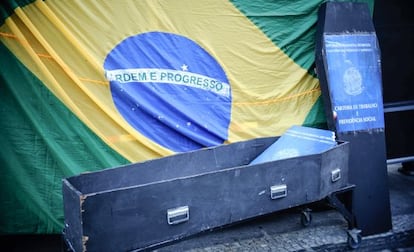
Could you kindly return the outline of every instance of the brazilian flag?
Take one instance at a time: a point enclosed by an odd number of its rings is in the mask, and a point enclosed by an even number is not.
[[[314,35],[318,9],[323,0],[257,0],[207,0],[203,1],[181,0],[110,0],[106,1],[54,0],[2,0],[0,7],[0,234],[33,233],[60,233],[63,225],[61,186],[62,178],[85,172],[98,170],[218,145],[259,137],[279,135],[292,125],[323,127],[325,123],[318,80],[314,73]]]

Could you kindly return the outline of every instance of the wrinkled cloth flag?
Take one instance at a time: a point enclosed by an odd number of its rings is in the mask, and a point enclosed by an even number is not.
[[[292,125],[322,126],[326,122],[320,100],[320,87],[313,70],[314,56],[314,32],[318,8],[323,0],[279,1],[212,0],[206,1],[154,1],[116,1],[4,0],[0,6],[0,125],[1,135],[0,233],[60,233],[63,226],[61,179],[68,176],[194,150],[258,137],[279,135]]]

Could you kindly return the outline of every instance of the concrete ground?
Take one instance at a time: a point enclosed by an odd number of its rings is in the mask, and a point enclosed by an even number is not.
[[[300,208],[294,208],[264,216],[230,226],[224,227],[197,235],[156,249],[157,252],[178,251],[203,252],[228,251],[298,251],[302,252],[319,251],[350,251],[347,242],[347,223],[339,212],[322,204],[315,204],[312,210],[312,223],[307,227],[302,227],[300,220]],[[405,252],[414,251],[414,177],[402,175],[397,171],[400,165],[388,165],[390,199],[393,228],[390,232],[363,237],[358,249],[353,251],[379,251],[383,252],[394,251]],[[55,251],[67,251],[61,235],[51,235],[45,236],[31,235],[29,236],[0,236],[0,251],[9,251],[13,252],[28,251],[50,252]]]

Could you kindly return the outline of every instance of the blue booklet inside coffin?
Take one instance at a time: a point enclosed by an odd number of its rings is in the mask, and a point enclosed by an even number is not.
[[[332,131],[314,128],[302,126],[292,126],[275,142],[253,160],[252,160],[250,164],[257,164],[272,161],[289,158],[314,154],[319,154],[330,149],[338,144],[335,139],[335,133]]]

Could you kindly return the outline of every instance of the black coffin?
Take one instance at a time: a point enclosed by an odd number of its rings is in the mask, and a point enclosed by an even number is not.
[[[348,159],[349,147],[347,142],[341,142],[335,147],[321,154],[304,156],[254,165],[247,164],[275,141],[276,137],[256,139],[185,153],[148,161],[71,177],[63,180],[63,191],[65,222],[64,239],[73,251],[128,251],[150,248],[206,230],[284,209],[321,200],[330,194],[348,185]]]

